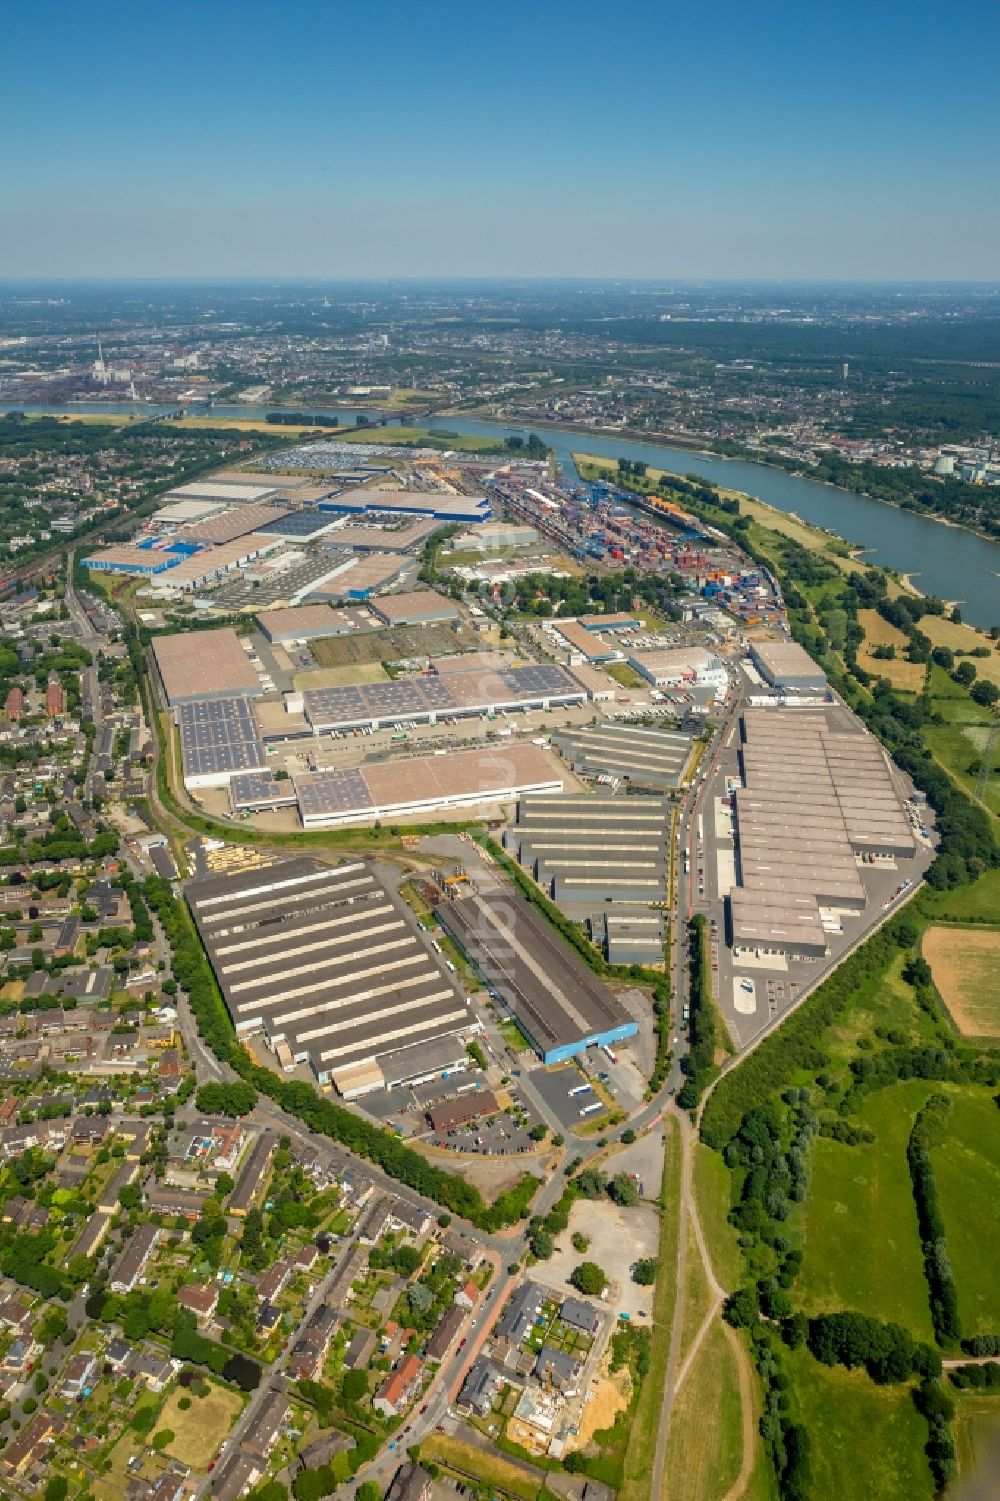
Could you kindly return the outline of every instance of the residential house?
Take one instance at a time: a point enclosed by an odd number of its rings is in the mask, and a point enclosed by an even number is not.
[[[286,1420],[289,1408],[289,1403],[286,1397],[278,1391],[270,1390],[259,1409],[251,1431],[244,1439],[241,1447],[250,1454],[265,1461],[269,1456],[280,1436]]]
[[[386,1494],[385,1501],[429,1501],[433,1488],[432,1477],[417,1463],[407,1461],[398,1469]]]
[[[579,1375],[582,1363],[571,1353],[546,1345],[538,1354],[534,1367],[534,1374],[543,1384],[550,1385],[561,1391],[571,1388]]]
[[[60,1392],[65,1400],[74,1400],[89,1394],[96,1382],[98,1369],[97,1357],[92,1354],[82,1352],[72,1356],[63,1373]]]
[[[513,1293],[496,1325],[496,1336],[506,1340],[513,1346],[520,1345],[534,1325],[547,1299],[547,1294],[541,1286],[529,1280],[520,1285]]]
[[[220,1289],[218,1283],[213,1282],[205,1285],[185,1284],[178,1289],[176,1299],[179,1305],[194,1312],[200,1322],[207,1320],[214,1312],[218,1303]]]
[[[423,1365],[416,1355],[411,1354],[403,1357],[398,1366],[389,1375],[378,1389],[373,1400],[373,1406],[386,1417],[397,1417],[416,1396],[419,1391],[423,1372]]]
[[[426,1353],[427,1359],[442,1361],[466,1321],[467,1311],[453,1302],[444,1314],[427,1343]]]
[[[363,1369],[367,1367],[376,1349],[377,1338],[374,1330],[362,1325],[354,1333],[344,1353],[343,1364],[345,1370]]]
[[[560,1309],[560,1318],[566,1325],[591,1335],[596,1335],[600,1330],[602,1321],[600,1313],[593,1305],[573,1297],[567,1297],[563,1302]]]
[[[119,1293],[126,1293],[131,1291],[141,1279],[147,1262],[158,1240],[160,1232],[158,1227],[151,1224],[143,1224],[134,1232],[117,1261],[111,1275],[110,1284],[112,1291]]]
[[[459,1393],[458,1402],[460,1406],[469,1408],[482,1417],[486,1416],[491,1409],[499,1391],[500,1386],[506,1379],[503,1372],[484,1356],[480,1355],[469,1369]]]

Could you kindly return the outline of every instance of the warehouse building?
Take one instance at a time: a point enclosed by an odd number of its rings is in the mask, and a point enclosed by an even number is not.
[[[334,563],[332,555],[330,571],[308,591],[309,596],[334,601],[365,601],[373,594],[397,583],[405,573],[413,567],[413,561],[404,555],[373,552],[362,556],[351,555],[340,558]]]
[[[562,790],[562,780],[549,758],[535,745],[508,745],[500,752],[474,750],[443,756],[408,757],[404,760],[349,769],[316,771],[293,779],[303,828],[320,828],[400,817],[509,800],[528,790]]]
[[[154,523],[175,526],[179,526],[203,520],[224,510],[224,505],[216,501],[188,499],[165,504],[153,514],[151,519]]]
[[[185,701],[175,711],[180,736],[184,784],[189,790],[227,786],[232,778],[239,773],[263,771],[266,767],[266,754],[250,700],[246,696]]]
[[[604,918],[605,950],[608,963],[620,966],[639,965],[649,967],[664,965],[665,925],[662,913],[629,908],[622,912],[615,907],[606,912]]]
[[[177,534],[177,539],[210,546],[225,545],[260,529],[283,513],[270,504],[254,503],[230,508],[184,526]]]
[[[586,692],[588,700],[596,703],[613,701],[620,694],[620,686],[599,668],[588,663],[574,663],[569,669],[571,675]]]
[[[496,670],[452,670],[428,676],[401,678],[394,681],[304,691],[301,707],[317,734],[337,730],[409,723],[435,723],[439,720],[530,708],[544,708],[586,702],[586,692],[566,669],[548,664],[533,664],[512,668],[500,665],[503,659],[498,656]]]
[[[532,906],[505,884],[446,900],[436,910],[440,924],[481,974],[495,1000],[511,1014],[545,1064],[557,1063],[584,1052],[588,1047],[610,1045],[636,1035],[638,1027],[615,996],[561,940]]]
[[[266,519],[257,529],[265,536],[275,537],[285,541],[305,543],[326,535],[337,529],[337,521],[315,509],[311,508],[284,512],[275,515],[273,511],[270,519]]]
[[[449,545],[452,551],[460,552],[469,550],[486,551],[502,548],[514,549],[532,547],[539,543],[539,533],[530,526],[499,521],[484,523],[471,531],[463,532],[453,537]]]
[[[156,674],[165,702],[171,707],[194,700],[235,696],[260,696],[263,690],[260,680],[236,632],[230,628],[222,628],[209,632],[194,632],[155,636],[151,644]]]
[[[277,486],[260,476],[228,477],[217,476],[191,481],[171,490],[164,498],[168,500],[189,498],[216,501],[226,504],[259,502],[273,495]]]
[[[607,795],[523,795],[518,802],[516,823],[505,832],[504,844],[560,906],[602,909],[607,902],[650,903],[666,901],[670,804],[667,798],[618,798]]]
[[[191,592],[208,587],[225,579],[227,575],[241,570],[254,560],[265,555],[282,545],[278,539],[253,535],[216,546],[212,546],[184,559],[171,570],[169,579],[164,581],[171,588]]]
[[[879,743],[862,731],[836,728],[826,713],[750,708],[743,713],[740,755],[744,785],[735,792],[739,884],[730,895],[730,938],[737,952],[817,957],[828,952],[828,933],[841,930],[842,916],[864,912],[867,897],[860,874],[865,858],[899,859],[914,856],[916,846],[888,760]]]
[[[271,610],[257,614],[257,621],[266,639],[272,644],[280,644],[345,635],[363,628],[370,628],[371,623],[363,613],[356,611],[339,611],[324,603]]]
[[[357,489],[346,491],[319,502],[319,508],[324,511],[353,514],[374,513],[426,517],[445,522],[477,522],[491,519],[492,513],[489,498],[459,495],[443,491],[424,491]]]
[[[97,571],[152,577],[178,566],[184,554],[145,546],[123,544],[108,547],[86,558],[85,567]]]
[[[357,862],[330,868],[306,856],[252,870],[194,881],[187,888],[188,902],[238,1034],[263,1032],[273,1047],[282,1043],[296,1063],[308,1063],[320,1083],[331,1083],[348,1098],[385,1086],[417,1082],[466,1065],[464,1038],[478,1028],[468,1003],[422,942],[410,919],[367,865]]]
[[[624,653],[618,648],[605,642],[597,633],[576,620],[558,621],[547,628],[561,649],[569,651],[571,661],[602,662],[622,660]]]
[[[668,649],[632,652],[627,658],[628,664],[655,688],[690,685],[709,687],[718,695],[724,694],[728,684],[728,675],[724,664],[718,656],[702,648],[668,648]]]
[[[826,676],[805,650],[794,640],[752,643],[750,649],[751,660],[768,684],[783,695],[821,696],[826,694],[828,687]]]
[[[455,603],[434,590],[422,589],[414,591],[382,596],[373,602],[371,607],[374,614],[388,626],[458,621],[462,615]]]
[[[431,519],[415,520],[403,525],[389,524],[382,526],[359,523],[349,519],[339,518],[334,524],[337,528],[335,540],[346,548],[359,553],[379,551],[400,553],[412,552],[439,528],[441,524]]]
[[[229,781],[230,806],[235,816],[244,813],[271,811],[280,807],[296,805],[297,799],[291,779],[277,779],[269,769],[258,771],[234,774]]]
[[[665,792],[680,787],[691,753],[693,737],[678,731],[624,724],[608,723],[586,728],[553,731],[552,743],[578,774],[597,780],[613,782],[625,781],[633,791]]]

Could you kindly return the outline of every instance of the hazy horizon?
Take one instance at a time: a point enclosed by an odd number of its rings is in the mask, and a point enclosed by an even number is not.
[[[810,12],[781,0],[764,17],[726,0],[710,14],[631,0],[613,14],[589,0],[556,0],[541,12],[516,0],[500,14],[436,0],[419,11],[391,0],[369,14],[301,3],[275,16],[260,5],[173,6],[166,25],[144,10],[111,0],[98,15],[44,2],[6,21],[6,82],[0,108],[8,143],[0,275],[3,279],[195,280],[558,279],[989,284],[1000,277],[1000,195],[998,183],[1000,12],[971,0],[934,14],[896,2]]]

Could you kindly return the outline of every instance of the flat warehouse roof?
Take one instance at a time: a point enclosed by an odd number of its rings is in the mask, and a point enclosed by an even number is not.
[[[343,770],[320,771],[293,779],[303,822],[346,821],[353,815],[362,818],[446,806],[462,801],[487,801],[514,796],[519,789],[536,785],[559,787],[561,780],[545,753],[533,745],[509,745],[500,750],[473,750],[440,757],[431,755]]]
[[[576,768],[592,775],[608,775],[672,788],[678,785],[691,752],[692,738],[684,733],[619,725],[610,725],[585,729],[556,731],[552,741],[567,757]]]
[[[308,1061],[320,1079],[462,1030],[474,1021],[468,1005],[422,941],[399,905],[369,867],[359,862],[331,868],[304,856],[233,876],[212,877],[188,884],[187,899],[237,1029],[246,1032],[262,1027],[271,1041],[285,1040],[297,1061]]]
[[[542,1054],[630,1025],[634,1032],[636,1025],[612,992],[604,986],[520,896],[506,886],[446,901],[437,908],[438,919],[524,1026],[529,1037]]]
[[[562,668],[545,666],[501,668],[494,673],[459,673],[403,678],[387,682],[304,691],[304,713],[316,729],[321,730],[395,720],[482,711],[490,708],[555,699],[562,701],[580,700],[586,695]]]
[[[208,631],[155,636],[151,643],[155,661],[169,704],[174,705],[186,699],[248,694],[252,696],[262,692],[260,680],[233,628],[226,627]]]
[[[165,498],[205,498],[233,502],[255,502],[273,493],[278,486],[258,476],[242,481],[220,478],[208,478],[189,482],[171,490]]]
[[[312,509],[304,509],[295,511],[272,512],[272,518],[267,520],[258,528],[262,534],[285,538],[298,539],[307,539],[323,535],[335,529],[337,523],[329,515]]]
[[[177,534],[177,541],[196,541],[207,544],[228,544],[257,530],[283,513],[272,506],[256,503],[237,507],[209,517],[184,527]]]
[[[260,769],[266,766],[266,755],[250,701],[245,697],[187,701],[178,706],[178,721],[185,778]]]
[[[337,610],[326,602],[258,612],[256,619],[267,639],[272,642],[317,639],[327,636],[344,634],[366,627],[369,623],[360,611]]]
[[[422,620],[454,620],[460,618],[461,613],[455,603],[434,590],[424,589],[381,596],[373,604],[373,609],[387,624],[392,625]]]

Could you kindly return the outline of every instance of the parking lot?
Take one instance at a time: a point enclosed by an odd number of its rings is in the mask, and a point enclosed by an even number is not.
[[[573,1131],[590,1120],[602,1120],[608,1108],[601,1095],[574,1064],[552,1069],[539,1068],[532,1071],[531,1078],[532,1085],[565,1131]]]

